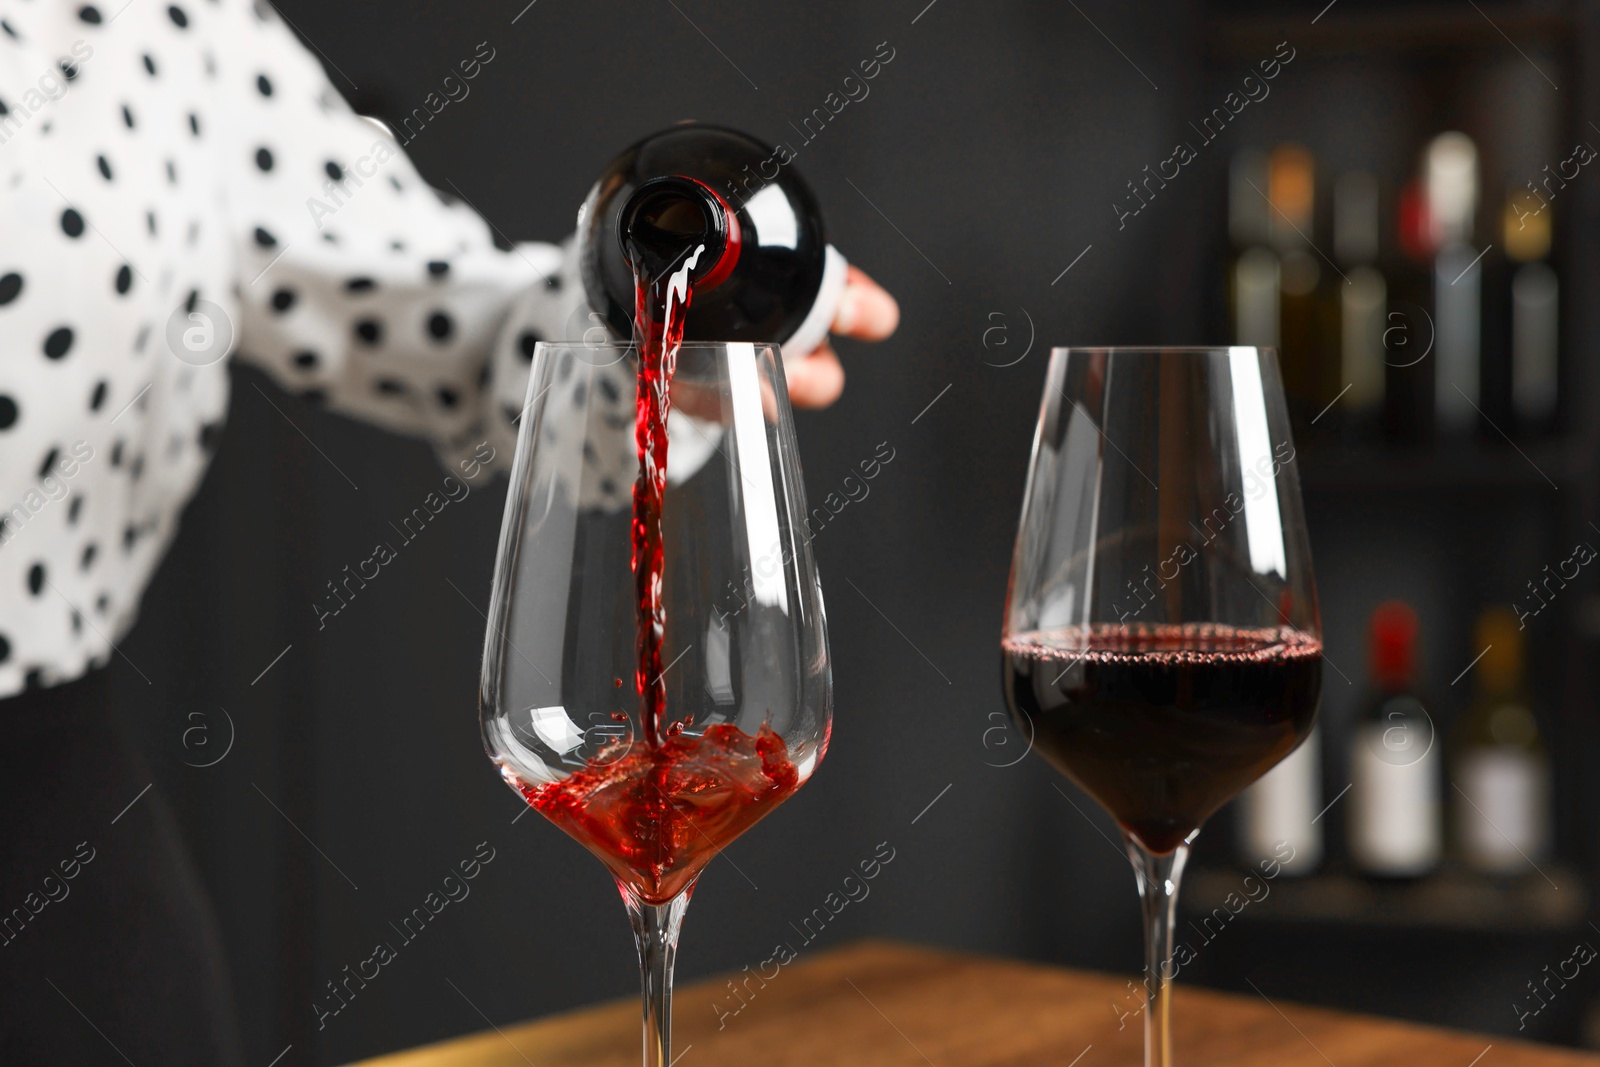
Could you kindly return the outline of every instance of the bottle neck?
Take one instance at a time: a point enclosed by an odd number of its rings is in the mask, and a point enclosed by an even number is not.
[[[1375,690],[1384,697],[1388,697],[1415,693],[1417,689],[1415,671],[1408,669],[1385,669],[1379,668],[1373,670],[1372,681]]]
[[[1476,690],[1479,700],[1514,701],[1520,699],[1524,689],[1524,672],[1521,646],[1516,634],[1506,635],[1484,635],[1488,650],[1477,666]]]
[[[1487,674],[1481,678],[1477,687],[1477,696],[1480,701],[1508,702],[1521,700],[1523,688],[1519,675],[1512,673],[1503,675]]]

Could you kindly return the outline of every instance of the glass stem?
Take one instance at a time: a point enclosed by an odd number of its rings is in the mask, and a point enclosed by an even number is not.
[[[693,889],[692,885],[666,904],[651,904],[640,899],[628,888],[618,884],[632,924],[640,961],[643,1016],[643,1067],[669,1067],[671,1062],[670,1041],[673,970],[681,926]]]
[[[1172,978],[1172,945],[1175,910],[1180,880],[1189,852],[1188,842],[1167,854],[1153,854],[1128,835],[1125,839],[1127,853],[1138,877],[1138,887],[1142,905],[1145,945],[1145,965],[1143,981],[1145,992],[1145,1067],[1172,1067],[1170,1031],[1170,1009]]]

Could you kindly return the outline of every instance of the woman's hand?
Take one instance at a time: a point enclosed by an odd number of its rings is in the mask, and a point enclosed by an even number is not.
[[[884,340],[893,333],[899,322],[899,310],[895,299],[862,271],[851,265],[848,269],[846,285],[830,332],[838,335],[872,341]],[[826,341],[808,356],[785,367],[791,403],[797,408],[821,408],[830,405],[840,396],[844,387],[845,373],[837,355]]]

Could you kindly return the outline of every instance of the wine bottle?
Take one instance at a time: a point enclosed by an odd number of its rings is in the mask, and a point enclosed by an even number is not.
[[[701,237],[706,248],[694,270],[695,297],[685,319],[684,339],[782,343],[788,355],[808,352],[825,338],[844,288],[847,262],[827,241],[820,208],[811,189],[798,172],[785,145],[775,149],[743,133],[709,125],[682,123],[640,140],[613,159],[592,188],[578,214],[581,276],[589,306],[618,338],[634,334],[635,277],[625,245],[627,224],[658,227],[664,235]]]
[[[1233,336],[1236,344],[1277,349],[1280,343],[1280,319],[1279,260],[1271,248],[1271,209],[1266,195],[1269,170],[1267,156],[1260,151],[1249,150],[1237,153],[1231,162],[1229,180],[1229,235],[1236,254],[1229,273]]]
[[[1285,844],[1291,849],[1292,860],[1283,864],[1283,872],[1296,877],[1313,873],[1322,861],[1325,846],[1321,827],[1317,821],[1322,806],[1321,729],[1315,726],[1302,744],[1242,794],[1237,839],[1241,859],[1250,866],[1272,858],[1281,861]]]
[[[1306,238],[1312,225],[1314,178],[1310,154],[1296,145],[1277,147],[1270,157],[1255,150],[1236,155],[1230,174],[1230,235],[1241,252],[1234,266],[1235,334],[1238,344],[1278,348],[1291,403],[1301,421],[1315,416],[1315,364],[1305,359],[1315,341],[1314,300],[1320,273],[1317,260],[1309,258]],[[1283,869],[1293,875],[1309,874],[1320,864],[1323,851],[1322,829],[1314,823],[1321,796],[1321,734],[1315,727],[1302,745],[1242,793],[1235,839],[1242,859],[1251,864],[1281,856],[1280,845],[1292,845],[1294,860]]]
[[[1524,688],[1522,631],[1512,610],[1502,607],[1483,612],[1477,626],[1475,646],[1486,649],[1474,669],[1476,698],[1453,732],[1451,748],[1452,780],[1460,791],[1454,810],[1455,843],[1463,860],[1475,869],[1500,876],[1529,870],[1547,857],[1552,838],[1549,759],[1539,728]]]
[[[1435,389],[1437,424],[1444,435],[1464,436],[1476,430],[1480,419],[1481,369],[1481,253],[1471,245],[1478,192],[1476,147],[1469,137],[1456,131],[1437,135],[1428,146],[1425,161],[1425,187],[1432,242],[1438,250],[1434,262],[1434,314],[1437,378]]]
[[[1518,429],[1532,433],[1547,432],[1554,428],[1558,391],[1559,327],[1559,287],[1556,273],[1547,260],[1551,248],[1552,206],[1539,204],[1530,197],[1509,197],[1503,217],[1503,243],[1507,259],[1514,264],[1510,282],[1510,338],[1512,405]]]
[[[1434,725],[1417,687],[1417,616],[1407,603],[1389,600],[1375,609],[1370,622],[1370,695],[1354,733],[1350,754],[1349,849],[1352,862],[1362,872],[1374,877],[1403,879],[1421,877],[1436,868],[1443,850],[1440,822],[1441,760]]]
[[[1380,215],[1378,182],[1372,174],[1356,172],[1343,175],[1335,182],[1334,207],[1334,256],[1344,267],[1348,282],[1339,288],[1340,376],[1345,384],[1339,401],[1347,424],[1371,437],[1384,403],[1385,389],[1384,333],[1386,329],[1387,282],[1376,264],[1380,255]]]
[[[1268,197],[1270,201],[1273,242],[1280,256],[1280,364],[1286,396],[1301,428],[1317,415],[1322,392],[1320,377],[1324,364],[1319,349],[1325,335],[1318,318],[1318,292],[1323,282],[1322,264],[1313,249],[1315,190],[1314,161],[1309,151],[1299,145],[1283,144],[1274,149],[1269,158]]]
[[[1436,328],[1431,311],[1433,246],[1425,196],[1420,181],[1410,180],[1400,187],[1396,200],[1392,244],[1383,269],[1389,296],[1383,335],[1385,363],[1384,435],[1391,443],[1413,445],[1425,443],[1433,437],[1435,388],[1434,361],[1431,357],[1436,347]]]

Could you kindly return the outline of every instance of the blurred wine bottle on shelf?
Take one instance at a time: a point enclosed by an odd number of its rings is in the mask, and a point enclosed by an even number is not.
[[[1480,254],[1472,243],[1478,193],[1477,150],[1470,138],[1459,132],[1445,132],[1432,139],[1425,153],[1424,184],[1432,247],[1436,249],[1433,284],[1437,379],[1435,386],[1437,425],[1442,434],[1459,437],[1475,433],[1480,419],[1481,335],[1482,316]]]
[[[1279,353],[1285,391],[1299,430],[1308,429],[1341,386],[1328,387],[1338,371],[1330,343],[1337,329],[1334,287],[1340,280],[1331,268],[1326,271],[1314,244],[1316,191],[1315,162],[1309,150],[1297,144],[1281,144],[1274,149],[1268,159],[1268,193],[1272,242],[1279,259]]]
[[[1266,193],[1269,183],[1268,158],[1264,152],[1249,150],[1236,154],[1231,163],[1229,178],[1229,237],[1234,250],[1229,272],[1229,300],[1234,343],[1247,346],[1280,348],[1280,262],[1271,245],[1271,208]]]
[[[1426,199],[1421,182],[1413,179],[1403,184],[1396,195],[1392,244],[1383,269],[1389,295],[1383,339],[1386,358],[1386,386],[1383,419],[1384,437],[1391,443],[1410,445],[1422,444],[1432,439],[1435,394],[1434,351],[1437,346],[1437,332],[1430,308],[1432,304],[1432,242]]]
[[[1418,619],[1412,608],[1399,600],[1379,604],[1370,621],[1370,695],[1352,736],[1349,766],[1351,778],[1348,825],[1350,858],[1358,870],[1369,876],[1390,879],[1418,878],[1433,871],[1442,854],[1440,811],[1442,757],[1434,724],[1417,688]]]
[[[1291,846],[1294,858],[1283,865],[1283,872],[1293,877],[1311,874],[1321,865],[1324,852],[1323,832],[1317,821],[1322,806],[1321,729],[1316,726],[1301,745],[1242,794],[1236,836],[1241,861],[1252,866],[1268,860],[1282,860],[1282,846]]]
[[[1450,130],[1425,141],[1407,180],[1387,186],[1371,171],[1342,172],[1331,182],[1330,212],[1319,214],[1317,162],[1311,150],[1296,143],[1242,150],[1230,161],[1228,227],[1231,250],[1227,294],[1234,343],[1276,348],[1296,433],[1313,447],[1325,440],[1411,446],[1476,438],[1500,440],[1501,431],[1528,436],[1556,433],[1561,348],[1560,287],[1552,253],[1551,204],[1498,177],[1486,197],[1477,147],[1467,134]],[[1481,203],[1504,204],[1504,212],[1484,212],[1491,233],[1478,235]]]
[[[1503,219],[1503,241],[1507,259],[1514,265],[1509,282],[1509,341],[1512,406],[1518,430],[1531,435],[1553,431],[1557,414],[1559,343],[1559,286],[1556,273],[1548,261],[1552,241],[1552,208],[1547,204],[1536,210],[1521,203],[1523,196],[1509,197]]]
[[[1303,148],[1285,145],[1268,154],[1253,150],[1239,152],[1231,163],[1229,227],[1235,255],[1231,273],[1232,316],[1236,343],[1277,349],[1298,436],[1316,415],[1317,341],[1315,298],[1321,271],[1308,243],[1314,212],[1314,174],[1312,158]],[[1321,828],[1312,822],[1321,804],[1320,731],[1315,729],[1299,747],[1242,795],[1236,840],[1243,860],[1252,864],[1265,859],[1281,859],[1280,844],[1294,847],[1295,859],[1283,869],[1292,876],[1310,873],[1320,864],[1323,851]]]
[[[1335,181],[1333,206],[1334,258],[1342,266],[1347,280],[1338,287],[1339,376],[1344,384],[1339,399],[1344,429],[1364,438],[1377,435],[1385,397],[1385,365],[1384,334],[1386,329],[1387,283],[1377,264],[1381,253],[1381,222],[1378,180],[1371,173],[1355,172],[1342,175]]]
[[[1459,792],[1454,809],[1455,844],[1463,861],[1474,869],[1494,875],[1532,873],[1532,866],[1547,859],[1552,841],[1549,756],[1524,687],[1523,634],[1513,610],[1502,607],[1483,612],[1477,624],[1475,645],[1485,650],[1475,668],[1475,699],[1451,734],[1451,778]]]

